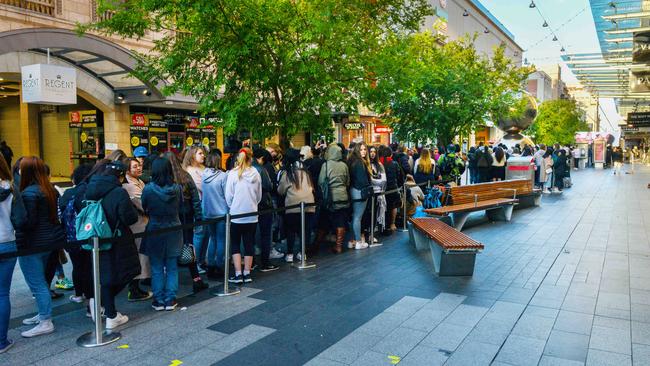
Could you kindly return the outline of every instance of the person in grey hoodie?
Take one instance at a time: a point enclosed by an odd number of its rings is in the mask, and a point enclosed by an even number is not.
[[[318,184],[321,188],[326,184],[330,199],[326,202],[322,202],[321,217],[318,224],[319,225],[315,243],[316,247],[314,250],[317,251],[318,246],[323,242],[330,228],[334,229],[336,234],[336,241],[335,245],[332,249],[332,253],[339,254],[342,252],[342,245],[345,238],[349,205],[348,201],[349,199],[348,188],[350,181],[348,166],[343,160],[343,154],[341,148],[333,142],[328,148],[325,154],[326,162],[322,165],[318,179]]]
[[[154,298],[152,308],[157,311],[165,310],[172,311],[177,307],[176,294],[178,287],[178,270],[177,263],[183,243],[183,234],[180,230],[144,238],[141,244],[140,251],[149,257],[150,261],[152,277],[152,287]],[[160,157],[152,163],[152,181],[145,186],[141,199],[144,212],[150,218],[146,228],[147,232],[180,225],[179,208],[182,194],[180,186],[174,183],[174,178],[171,164],[169,160]]]
[[[223,218],[228,212],[228,207],[225,198],[225,188],[228,174],[221,170],[221,153],[217,150],[212,150],[205,159],[205,164],[206,168],[202,173],[201,179],[203,190],[202,210],[204,219],[210,219]],[[210,237],[207,255],[207,276],[211,279],[217,279],[223,270],[224,259],[225,235],[225,220],[221,220],[207,225]]]
[[[237,215],[257,212],[258,205],[262,197],[261,177],[257,170],[252,166],[253,154],[250,148],[241,148],[238,154],[236,166],[228,174],[225,193],[226,202],[231,215]],[[236,218],[231,220],[231,251],[233,264],[235,268],[235,274],[229,278],[229,282],[239,284],[253,282],[250,274],[254,252],[254,242],[258,216],[252,215],[244,217]],[[244,269],[242,273],[240,245],[243,241],[244,248]]]

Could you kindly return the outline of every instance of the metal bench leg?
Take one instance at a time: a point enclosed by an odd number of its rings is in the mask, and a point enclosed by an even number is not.
[[[535,206],[539,206],[541,205],[542,195],[543,194],[538,194],[534,196],[534,204]]]
[[[461,231],[470,214],[469,212],[461,212],[459,213],[453,213],[453,225],[456,230]]]
[[[503,207],[504,217],[505,215],[505,219],[508,223],[511,220],[512,214],[514,207],[514,205],[508,205]]]
[[[490,209],[491,210],[486,210],[486,214],[488,218],[492,221],[510,221],[514,207],[514,205],[507,205],[496,208]]]

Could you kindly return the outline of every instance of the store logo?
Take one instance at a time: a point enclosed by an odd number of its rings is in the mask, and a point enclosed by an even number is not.
[[[35,64],[21,67],[22,80],[22,98],[24,103],[62,105],[67,104],[76,104],[77,100],[76,87],[76,69],[57,65],[45,64]]]

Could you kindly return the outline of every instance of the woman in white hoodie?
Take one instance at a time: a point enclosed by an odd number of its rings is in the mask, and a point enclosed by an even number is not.
[[[242,148],[238,154],[236,166],[230,171],[226,182],[225,197],[231,216],[257,212],[258,205],[262,197],[261,177],[257,170],[252,166],[253,154],[250,148]],[[253,260],[255,235],[258,215],[231,219],[231,250],[233,265],[235,269],[235,274],[229,278],[229,282],[239,284],[244,282],[248,283],[253,281],[250,274]],[[244,269],[242,273],[240,245],[243,241],[244,248]]]
[[[23,224],[26,219],[24,206],[22,206],[22,200],[19,195],[14,197],[15,192],[13,188],[11,172],[4,158],[0,154],[0,254],[15,252],[17,250],[16,245],[14,227]],[[15,265],[17,261],[16,257],[11,258],[0,259],[0,354],[5,352],[13,346],[13,342],[7,338],[11,307],[9,294]],[[17,217],[21,212],[23,217]]]

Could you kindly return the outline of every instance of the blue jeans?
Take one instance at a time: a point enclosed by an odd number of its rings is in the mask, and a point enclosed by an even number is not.
[[[355,241],[362,241],[361,232],[361,222],[366,208],[367,202],[367,198],[366,200],[352,203],[352,228]],[[361,191],[355,188],[351,188],[351,199],[356,200],[361,198]]]
[[[208,266],[213,267],[218,267],[223,268],[224,264],[225,240],[225,220],[222,220],[215,223],[208,225],[208,231],[210,236],[208,249],[207,254],[207,262]]]
[[[178,288],[178,268],[177,263],[178,257],[167,257],[149,256],[152,275],[152,287],[154,299],[161,303],[167,303],[176,299],[176,295]]]
[[[52,302],[48,284],[46,283],[45,276],[45,264],[51,252],[47,252],[45,253],[40,253],[27,256],[19,257],[18,262],[26,282],[36,300],[39,318],[40,321],[51,319],[52,311]]]
[[[202,265],[206,261],[205,257],[209,240],[209,236],[207,230],[207,226],[196,226],[194,229],[193,239],[193,243],[195,248],[196,257],[196,261],[197,265]]]
[[[17,259],[15,258],[1,259],[0,262],[0,350],[8,345],[8,341],[7,336],[11,309],[10,296],[9,296],[13,272]],[[8,253],[17,251],[15,241],[10,242],[0,243],[0,254]]]

